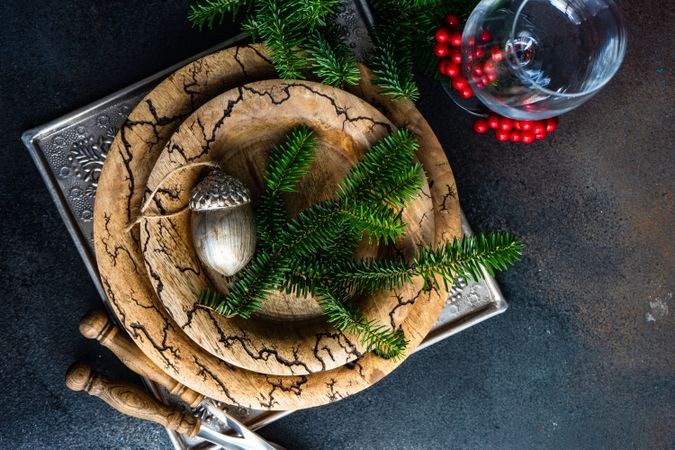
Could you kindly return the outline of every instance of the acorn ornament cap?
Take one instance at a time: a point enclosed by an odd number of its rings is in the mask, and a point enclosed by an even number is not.
[[[225,276],[232,276],[244,267],[251,259],[255,251],[256,243],[255,218],[252,210],[250,190],[239,180],[218,169],[209,173],[192,191],[189,206],[192,211],[191,228],[194,247],[201,262],[213,270]]]

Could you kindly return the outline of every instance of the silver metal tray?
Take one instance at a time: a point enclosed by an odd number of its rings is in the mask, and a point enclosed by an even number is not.
[[[55,120],[24,132],[22,138],[40,172],[47,187],[105,305],[109,308],[98,274],[93,247],[93,208],[98,178],[109,148],[117,132],[131,111],[144,95],[169,74],[186,64],[207,54],[246,41],[244,34],[233,38],[93,103]],[[485,280],[476,283],[459,280],[453,288],[437,323],[418,349],[422,349],[500,313],[507,309],[507,304],[494,278],[485,273]],[[348,0],[339,20],[350,31],[349,44],[362,60],[369,45],[368,33],[373,21],[363,0]],[[236,408],[221,404],[225,410],[253,429],[258,429],[292,412],[274,412]],[[211,448],[202,441],[188,440],[174,432],[167,431],[176,449],[198,448]],[[167,392],[146,380],[149,389],[163,401],[173,402]],[[465,235],[473,234],[462,212],[462,229]]]

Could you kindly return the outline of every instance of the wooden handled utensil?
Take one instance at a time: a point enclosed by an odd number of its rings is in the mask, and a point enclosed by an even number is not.
[[[87,314],[80,322],[79,329],[81,334],[88,339],[96,339],[104,346],[109,349],[132,371],[164,387],[173,395],[179,398],[193,408],[197,407],[204,399],[203,395],[187,387],[170,377],[145,355],[122,330],[113,323],[105,312],[100,310],[96,310]]]
[[[237,450],[277,450],[281,448],[266,441],[233,419],[228,416],[227,424],[240,436],[229,436],[212,429],[196,418],[177,409],[162,404],[150,396],[141,388],[132,384],[113,381],[99,374],[86,364],[77,362],[68,369],[65,381],[66,385],[73,391],[84,391],[101,399],[120,412],[127,415],[157,423],[169,429],[190,437],[197,436],[228,449]]]

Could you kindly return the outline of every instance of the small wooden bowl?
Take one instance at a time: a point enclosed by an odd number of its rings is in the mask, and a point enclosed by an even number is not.
[[[229,318],[195,304],[200,292],[215,285],[225,290],[228,282],[225,278],[207,271],[196,256],[190,232],[190,211],[187,206],[191,190],[215,164],[251,188],[254,200],[261,194],[269,152],[294,125],[305,124],[315,131],[319,144],[315,162],[295,193],[286,197],[291,216],[319,201],[333,197],[339,183],[367,149],[393,128],[386,117],[362,100],[341,90],[308,81],[266,80],[245,85],[220,95],[200,108],[182,124],[168,142],[149,176],[140,229],[144,262],[157,296],[181,328],[198,344],[211,353],[229,363],[256,372],[274,375],[303,375],[332,369],[354,361],[367,350],[359,343],[358,336],[340,333],[325,322],[317,301],[279,292],[267,301],[259,314],[252,319]],[[407,235],[395,244],[397,253],[409,256],[421,245],[433,244],[434,234],[433,207],[429,190],[426,186],[402,213]],[[405,319],[404,309],[399,308],[400,299],[414,297],[421,289],[421,281],[391,292],[384,292],[358,299],[357,303],[369,318],[395,328]],[[362,245],[360,256],[377,256],[377,247]]]

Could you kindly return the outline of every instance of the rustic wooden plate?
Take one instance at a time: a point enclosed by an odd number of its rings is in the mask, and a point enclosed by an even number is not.
[[[184,67],[166,79],[139,104],[115,139],[100,177],[94,217],[96,254],[103,285],[115,313],[125,329],[143,352],[178,381],[212,398],[247,408],[284,410],[310,407],[338,400],[368,387],[399,366],[402,361],[385,360],[369,354],[350,364],[328,371],[302,376],[269,376],[234,367],[215,357],[191,341],[172,319],[156,297],[145,270],[138,224],[134,225],[139,216],[148,176],[159,153],[181,120],[206,101],[223,91],[251,81],[275,77],[261,46],[248,46],[230,49],[210,55]],[[362,66],[362,83],[354,91],[360,97],[381,108],[396,126],[406,126],[418,135],[422,148],[418,155],[427,172],[434,210],[435,240],[460,236],[460,214],[454,179],[443,150],[425,120],[409,101],[394,102],[378,94],[371,82],[372,74]],[[400,307],[410,309],[402,328],[410,341],[410,350],[414,349],[433,326],[447,298],[447,292],[433,290],[414,299],[402,299]],[[179,93],[169,103],[166,91]]]
[[[310,126],[316,133],[319,144],[316,161],[309,175],[298,185],[298,192],[286,198],[292,217],[307,206],[333,197],[339,183],[367,149],[392,129],[390,122],[377,110],[356,96],[332,87],[306,81],[265,80],[238,87],[211,100],[183,122],[171,138],[158,158],[148,180],[141,224],[141,238],[145,265],[158,297],[180,327],[197,343],[211,353],[232,364],[249,370],[272,375],[303,375],[335,368],[355,360],[366,351],[355,335],[339,333],[325,321],[316,300],[279,293],[267,302],[259,315],[253,319],[228,318],[195,304],[199,293],[215,284],[225,289],[228,281],[214,273],[208,274],[196,255],[192,244],[188,203],[192,189],[215,164],[240,180],[252,189],[254,203],[261,192],[269,152],[292,127],[302,124]],[[412,255],[420,245],[430,246],[434,238],[433,204],[427,186],[403,212],[407,235],[396,243],[396,251],[404,255]],[[397,329],[408,311],[399,307],[399,299],[414,297],[421,287],[412,283],[400,289],[358,299],[358,304],[366,316]],[[159,192],[162,198],[156,205],[154,199]],[[363,245],[363,251],[372,250],[372,246]]]

